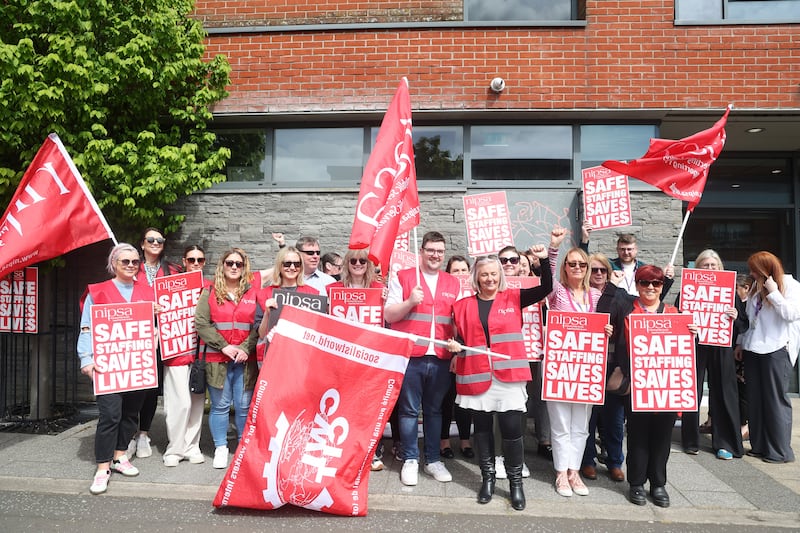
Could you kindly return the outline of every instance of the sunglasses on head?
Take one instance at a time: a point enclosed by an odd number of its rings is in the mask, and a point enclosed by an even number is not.
[[[352,265],[358,265],[356,264],[364,265],[368,262],[366,258],[350,258],[349,262],[351,266]]]
[[[591,270],[592,273],[607,273],[607,268],[603,267],[592,267]]]
[[[231,268],[235,267],[239,269],[243,268],[244,264],[244,262],[240,261],[226,260],[224,263],[227,267]]]
[[[519,257],[500,257],[499,260],[503,265],[510,263],[510,264],[515,265],[519,263],[520,259]]]
[[[157,243],[159,244],[163,244],[165,243],[165,239],[161,237],[146,237],[145,241],[151,244]]]
[[[118,259],[118,262],[124,266],[139,266],[141,261],[139,260],[141,259]]]
[[[301,252],[305,254],[310,256],[315,255],[319,256],[321,253],[321,251],[319,250],[301,250]]]
[[[588,263],[584,262],[573,261],[569,261],[565,263],[571,268],[575,268],[577,267],[581,269],[585,269],[588,267]]]
[[[185,257],[184,259],[188,262],[190,263],[197,264],[204,264],[206,260],[204,257]]]
[[[284,261],[283,260],[282,265],[284,268],[288,268],[292,267],[299,268],[303,265],[301,261]]]
[[[655,288],[662,287],[664,283],[663,280],[638,280],[637,283],[640,287],[647,287],[652,285]]]

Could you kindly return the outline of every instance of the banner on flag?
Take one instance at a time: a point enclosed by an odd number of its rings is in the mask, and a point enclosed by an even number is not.
[[[33,334],[38,333],[38,302],[39,284],[38,267],[28,267],[23,270],[15,271],[0,281],[0,332],[28,333]]]
[[[733,321],[724,311],[735,306],[736,272],[685,268],[682,272],[680,304],[680,311],[691,313],[698,328],[698,344],[727,347],[732,346],[733,330]]]
[[[376,141],[363,173],[349,245],[350,249],[370,248],[369,256],[374,263],[379,264],[384,277],[388,275],[390,261],[397,237],[417,226],[419,222],[420,210],[415,172],[410,98],[407,79],[403,77],[382,122]]]
[[[50,134],[26,171],[0,222],[0,279],[12,271],[59,256],[77,248],[114,237],[103,215],[66,150],[56,134]]]
[[[632,221],[628,177],[601,166],[586,168],[582,171],[583,185],[583,197],[584,217],[592,226],[593,230],[607,229],[631,225]]]
[[[337,317],[366,324],[383,327],[383,288],[358,288],[328,287],[327,290],[330,301],[330,314]]]
[[[698,407],[695,362],[695,347],[694,336],[688,329],[694,318],[688,314],[632,314],[628,316],[631,375],[632,411],[696,411]]]
[[[372,458],[399,393],[413,343],[407,336],[299,308],[286,306],[272,335],[270,346],[258,379],[246,426],[237,450],[213,502],[215,507],[232,506],[256,509],[275,509],[287,504],[339,515],[362,516],[367,514],[368,483]]]
[[[167,360],[183,355],[193,354],[196,348],[197,338],[194,318],[196,305],[203,287],[203,275],[201,271],[194,271],[155,278],[154,290],[157,303],[162,307],[162,311],[158,313],[158,328],[161,345],[161,360]]]
[[[543,364],[542,400],[603,405],[605,396],[605,391],[608,339],[604,328],[609,322],[609,315],[605,313],[587,313],[556,311],[550,310],[548,314],[547,339]]]
[[[493,192],[464,196],[463,201],[468,243],[468,255],[473,257],[496,253],[508,245],[513,245],[513,236],[506,195],[505,191]]]
[[[119,304],[97,304],[91,306],[91,325],[94,360],[93,382],[95,395],[154,388],[158,386],[158,380],[156,364],[156,332],[154,326],[153,302],[135,302]]]

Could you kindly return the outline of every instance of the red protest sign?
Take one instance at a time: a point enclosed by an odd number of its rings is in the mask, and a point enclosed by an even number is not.
[[[383,326],[383,288],[356,288],[328,287],[327,290],[330,303],[330,314],[337,317],[356,322],[378,326]]]
[[[91,325],[94,360],[94,394],[99,395],[158,387],[158,380],[156,368],[156,345],[153,302],[135,302],[120,304],[100,304],[91,306]]]
[[[627,176],[601,166],[597,166],[582,170],[583,184],[583,196],[584,218],[590,223],[595,230],[619,227],[631,225],[632,221],[628,180]]]
[[[522,330],[528,361],[535,362],[541,361],[544,350],[544,345],[543,341],[544,333],[544,322],[541,302],[538,302],[522,309]],[[506,281],[509,288],[528,288],[540,285],[540,281],[538,277],[514,277],[508,276]]]
[[[256,386],[243,436],[213,502],[213,506],[230,506],[270,510],[287,504],[339,515],[364,516],[367,512],[367,499],[371,460],[399,393],[413,343],[408,337],[383,329],[374,328],[300,308],[285,306],[275,329]]]
[[[471,282],[471,274],[458,274],[453,276],[460,282],[460,290],[458,295],[457,300],[468,297],[473,296],[475,292],[472,287]]]
[[[195,351],[197,339],[194,321],[195,308],[203,287],[203,276],[201,271],[194,271],[162,277],[155,280],[154,287],[156,302],[162,307],[162,311],[158,313],[158,328],[161,345],[161,359],[166,360],[183,355],[191,354]]]
[[[394,249],[392,253],[390,264],[389,280],[395,277],[400,270],[404,270],[408,268],[416,268],[417,262],[416,253],[397,249]]]
[[[508,245],[513,245],[513,235],[505,191],[494,192],[472,195],[463,197],[468,244],[468,256],[477,256],[495,253]]]
[[[696,411],[698,404],[696,385],[695,354],[694,335],[688,330],[688,325],[692,323],[693,317],[688,314],[631,314],[628,318],[632,405],[632,411]]]
[[[38,267],[28,267],[23,270],[15,271],[0,281],[0,332],[29,333],[33,334],[38,333],[38,300],[39,284]]]
[[[548,314],[547,335],[543,366],[542,400],[592,404],[604,404],[608,338],[604,329],[609,321],[609,315],[605,313],[581,313],[550,310]]]
[[[694,322],[698,327],[698,344],[717,346],[730,347],[732,343],[733,331],[733,321],[724,311],[735,306],[736,272],[701,269],[686,269],[682,270],[680,305],[681,312],[690,312],[694,318]]]

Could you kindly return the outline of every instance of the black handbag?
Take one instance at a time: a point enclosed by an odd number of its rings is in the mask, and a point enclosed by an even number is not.
[[[191,393],[196,394],[205,394],[206,388],[206,344],[204,347],[202,358],[199,357],[199,351],[200,343],[198,338],[196,347],[195,358],[190,367],[189,382],[189,388]]]

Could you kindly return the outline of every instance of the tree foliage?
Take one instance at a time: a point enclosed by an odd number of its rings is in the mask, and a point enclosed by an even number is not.
[[[7,204],[23,174],[47,134],[55,131],[62,139],[119,239],[131,237],[149,225],[161,226],[167,233],[178,228],[184,216],[165,213],[164,207],[185,196],[224,180],[221,170],[230,156],[228,148],[215,149],[215,135],[207,129],[212,105],[226,96],[230,67],[222,55],[204,61],[203,30],[199,22],[188,17],[193,8],[193,0],[141,0],[126,2],[107,0],[7,0],[0,4],[0,111],[0,194]]]

